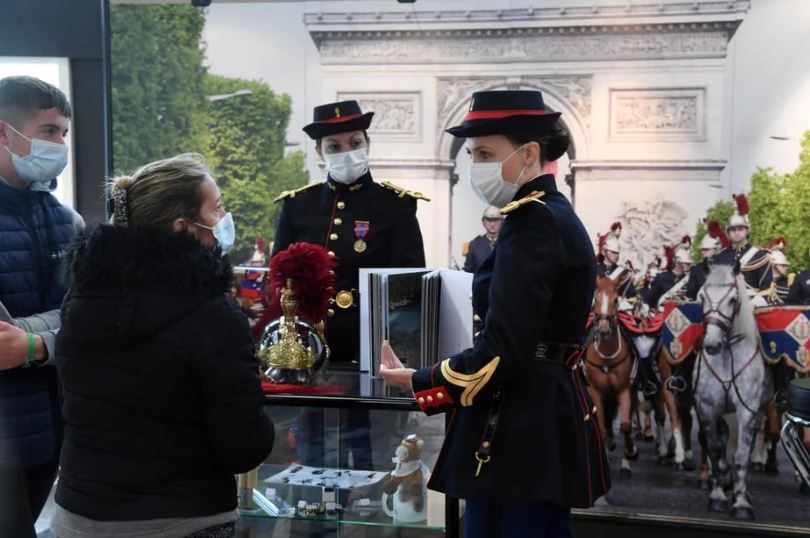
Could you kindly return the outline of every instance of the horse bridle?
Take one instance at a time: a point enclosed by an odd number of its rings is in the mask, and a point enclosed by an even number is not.
[[[710,306],[710,310],[703,312],[704,322],[707,325],[715,325],[721,330],[726,337],[723,346],[727,348],[743,338],[745,335],[732,335],[734,321],[740,310],[740,302],[736,301],[732,314],[729,316],[720,311],[719,307],[731,293],[738,290],[735,282],[730,283],[717,286],[706,286],[706,288],[728,288],[721,298],[716,302],[711,299],[707,292],[704,295]]]
[[[618,334],[619,330],[618,318],[618,314],[598,314],[594,320],[594,326],[596,329],[595,342],[594,349],[601,359],[606,360],[611,360],[616,358],[622,351],[622,340],[621,335]],[[615,327],[615,331],[618,342],[617,350],[612,355],[606,355],[601,352],[599,348],[599,345],[601,341],[601,334],[598,328],[598,324],[602,321],[606,321],[611,329],[611,335],[614,331],[614,325]]]
[[[722,345],[731,353],[731,346],[745,338],[742,334],[732,335],[734,321],[740,310],[740,301],[736,302],[731,316],[727,316],[719,310],[719,305],[723,303],[730,293],[738,291],[736,282],[726,284],[705,287],[728,288],[718,302],[712,301],[707,292],[704,295],[711,307],[708,311],[704,311],[704,324],[709,325],[716,325],[726,337]],[[707,368],[723,388],[727,400],[730,389],[733,387],[741,404],[752,414],[756,414],[756,411],[752,410],[743,399],[736,384],[736,380],[742,373],[757,357],[757,348],[738,372],[734,373],[734,360],[731,361],[731,379],[723,380],[705,357],[705,353],[702,348],[698,360],[698,372],[695,387],[696,392],[700,376],[700,364],[705,362]]]

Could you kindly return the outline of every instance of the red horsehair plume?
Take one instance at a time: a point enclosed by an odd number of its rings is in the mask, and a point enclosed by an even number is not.
[[[280,304],[281,294],[288,279],[292,279],[298,306],[297,316],[314,324],[323,321],[327,314],[330,298],[334,292],[335,280],[335,261],[322,246],[306,243],[294,243],[285,250],[278,253],[271,259],[268,290],[271,295],[271,301],[265,312],[253,328],[254,336],[258,337],[269,323],[283,315]]]
[[[603,235],[597,233],[597,254],[596,258],[598,263],[602,263],[604,260],[604,255],[603,251],[605,242],[607,238],[607,234]]]
[[[686,235],[682,237],[681,241],[681,245],[683,245],[687,247],[687,248],[691,248],[692,244],[692,240],[690,236]]]
[[[777,250],[783,250],[787,245],[787,241],[786,237],[782,236],[778,236],[771,241],[766,248],[766,249],[770,251]]]
[[[737,206],[737,211],[740,216],[744,216],[748,215],[749,211],[749,207],[747,197],[745,194],[741,194],[737,195],[733,195],[733,197]]]
[[[256,237],[255,240],[254,245],[256,249],[262,252],[266,251],[265,250],[266,244],[264,239],[260,237]]]
[[[672,270],[674,263],[675,249],[673,246],[669,246],[665,245],[664,248],[666,263],[666,269]]]
[[[619,238],[621,234],[622,228],[622,223],[617,221],[612,224],[610,228],[610,234],[614,235],[617,238]]]
[[[726,249],[730,244],[730,240],[726,235],[719,222],[715,220],[709,220],[706,226],[708,235],[720,241],[722,246]]]

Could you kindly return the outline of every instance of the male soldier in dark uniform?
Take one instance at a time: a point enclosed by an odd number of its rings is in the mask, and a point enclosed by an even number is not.
[[[408,191],[388,182],[378,183],[374,181],[368,167],[367,153],[369,140],[366,133],[374,112],[362,113],[357,101],[345,101],[315,107],[314,121],[303,129],[316,143],[316,151],[326,161],[327,181],[313,183],[297,190],[284,192],[275,200],[283,202],[274,240],[273,254],[285,249],[293,242],[306,242],[321,245],[337,260],[335,292],[326,325],[326,338],[332,352],[331,362],[356,363],[360,357],[358,277],[360,268],[405,267],[424,267],[425,260],[422,237],[416,215],[417,199],[427,199],[419,193]]]
[[[772,274],[772,281],[770,286],[765,292],[765,298],[769,305],[777,305],[788,304],[787,301],[791,286],[796,277],[795,273],[789,273],[790,262],[784,254],[785,240],[782,236],[773,240],[767,247],[770,252],[770,258]]]
[[[647,303],[651,310],[659,310],[665,300],[677,300],[685,298],[687,286],[691,275],[692,264],[690,244],[683,243],[676,248],[667,247],[667,269],[658,274],[653,280],[650,291],[647,297]]]
[[[658,274],[653,280],[645,301],[651,310],[661,310],[665,301],[670,300],[686,300],[687,289],[692,276],[691,239],[687,235],[676,248],[665,246],[667,269]],[[644,364],[650,361],[641,361],[639,372],[646,379],[642,380],[642,392],[649,397],[657,392],[658,386],[658,379],[656,375],[650,372],[652,365]],[[672,373],[666,384],[667,389],[680,393],[687,390],[687,381],[681,364],[672,366]],[[649,382],[655,385],[656,390],[652,391]]]
[[[754,296],[769,287],[771,278],[771,273],[769,265],[769,256],[766,250],[750,245],[748,241],[750,226],[748,218],[748,204],[747,197],[743,194],[734,196],[737,208],[726,227],[726,232],[731,240],[731,246],[720,251],[715,257],[715,263],[730,265],[739,264],[750,295]],[[766,304],[762,300],[762,305]]]
[[[465,261],[463,271],[474,273],[477,269],[490,254],[494,248],[503,220],[499,210],[493,206],[489,206],[484,212],[482,219],[482,223],[485,229],[485,234],[478,236],[466,245]]]
[[[621,249],[619,240],[621,232],[621,222],[614,222],[607,234],[598,236],[597,271],[597,275],[603,277],[607,276],[615,283],[619,296],[624,299],[636,298],[638,294],[633,281],[633,271],[626,266],[619,264],[620,253]]]
[[[585,327],[597,279],[594,255],[587,232],[564,195],[558,191],[553,175],[543,173],[543,165],[563,155],[569,138],[558,122],[559,114],[546,110],[539,91],[491,91],[475,93],[463,125],[449,129],[452,135],[468,138],[473,159],[469,180],[484,202],[501,207],[506,219],[493,252],[475,274],[472,297],[474,309],[484,320],[484,326],[469,349],[461,350],[433,366],[416,371],[404,368],[390,347],[384,344],[380,373],[391,385],[413,388],[418,406],[428,414],[450,410],[453,416],[428,487],[466,500],[467,536],[491,538],[537,536],[571,537],[570,507],[589,507],[610,488],[609,470],[581,366]]]
[[[729,241],[718,222],[713,220],[706,224],[706,234],[701,241],[700,248],[703,260],[693,267],[690,272],[689,280],[686,286],[686,296],[689,300],[693,301],[697,300],[698,293],[705,283],[709,270],[709,264],[714,262],[714,258],[720,249],[729,246]]]
[[[798,274],[790,287],[789,293],[786,299],[787,304],[796,305],[810,305],[810,270],[805,270]],[[808,252],[808,256],[810,257],[810,252]]]

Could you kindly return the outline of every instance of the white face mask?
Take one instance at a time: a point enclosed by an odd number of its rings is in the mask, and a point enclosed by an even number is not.
[[[469,173],[469,179],[472,189],[484,203],[500,208],[512,201],[519,188],[518,184],[528,165],[524,167],[514,183],[507,183],[503,178],[502,173],[503,163],[525,147],[525,144],[518,148],[501,162],[495,163],[471,163]]]
[[[232,215],[229,211],[213,227],[194,222],[192,223],[202,228],[210,230],[221,248],[223,255],[229,253],[232,249],[235,243],[235,227]]]
[[[55,189],[55,179],[66,167],[68,159],[68,146],[36,138],[32,139],[27,138],[9,124],[5,124],[12,130],[20,136],[31,142],[31,153],[24,157],[15,154],[6,146],[7,150],[11,156],[13,165],[21,180],[30,185],[30,190],[51,191]]]
[[[324,154],[323,157],[326,164],[326,169],[332,179],[341,184],[350,184],[354,182],[368,171],[368,161],[366,148],[359,148],[359,149],[340,153]]]

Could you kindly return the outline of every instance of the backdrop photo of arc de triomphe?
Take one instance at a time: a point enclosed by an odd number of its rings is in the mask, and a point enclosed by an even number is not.
[[[558,181],[593,236],[619,218],[624,223],[623,244],[629,259],[649,258],[660,246],[690,232],[707,207],[729,192],[720,175],[725,165],[723,138],[729,115],[725,109],[727,46],[750,6],[747,0],[586,6],[575,8],[308,12],[303,16],[307,31],[318,48],[323,84],[309,87],[309,102],[354,99],[377,114],[371,129],[374,174],[432,197],[432,203],[421,205],[419,214],[429,260],[439,266],[459,257],[462,243],[478,232],[482,206],[465,181],[468,160],[459,142],[443,130],[462,121],[474,90],[520,88],[541,90],[548,106],[560,112],[572,136],[572,148],[559,165]]]

